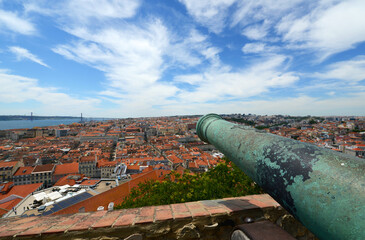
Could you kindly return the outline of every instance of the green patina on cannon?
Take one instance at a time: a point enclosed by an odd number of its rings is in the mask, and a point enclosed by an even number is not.
[[[209,114],[202,117],[197,124],[197,134],[204,141],[213,145],[223,153],[288,211],[301,222],[320,239],[365,239],[365,160],[355,157],[294,140],[271,134],[249,127],[232,123],[222,119],[219,115]]]

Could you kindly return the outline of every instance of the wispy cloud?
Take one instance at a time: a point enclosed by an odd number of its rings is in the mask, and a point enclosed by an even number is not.
[[[230,26],[232,27],[238,25],[243,27],[250,26],[248,29],[255,25],[257,27],[262,27],[261,30],[269,28],[276,24],[282,17],[290,13],[296,14],[300,14],[304,9],[298,10],[297,6],[301,5],[303,2],[307,2],[308,6],[312,4],[308,1],[300,0],[278,0],[274,1],[268,0],[248,0],[246,1],[240,1],[238,2],[236,11],[233,13]]]
[[[265,43],[260,42],[256,42],[254,43],[249,43],[245,44],[242,48],[242,52],[246,54],[255,53],[261,53],[266,54],[274,52],[278,50],[278,47],[268,45]]]
[[[65,25],[72,25],[73,28],[76,25],[91,25],[95,23],[95,21],[103,21],[111,19],[124,19],[133,17],[136,13],[141,4],[141,0],[125,0],[121,1],[115,0],[68,0],[64,1],[51,2],[47,1],[28,2],[24,4],[24,8],[27,13],[34,12],[49,16],[56,17],[59,22]]]
[[[247,113],[267,115],[284,114],[298,116],[309,115],[326,116],[331,116],[335,115],[339,116],[350,115],[365,116],[365,111],[362,104],[365,102],[365,93],[358,93],[348,96],[340,96],[342,97],[331,96],[328,98],[321,98],[304,95],[293,97],[283,97],[279,99],[251,100],[228,101],[222,102],[194,103],[190,104],[180,103],[163,107],[161,110],[165,115],[188,114],[205,114],[213,112],[221,114],[232,113]]]
[[[25,77],[13,74],[6,70],[0,68],[0,102],[7,103],[23,103],[27,101],[32,100],[43,104],[44,113],[55,114],[79,114],[82,109],[88,109],[89,112],[95,111],[95,106],[101,101],[96,99],[81,99],[62,92],[54,88],[40,86],[37,79]]]
[[[359,43],[365,41],[365,19],[362,14],[365,10],[365,2],[361,0],[351,0],[345,1],[331,0],[313,1],[293,0],[295,1],[281,0],[274,1],[266,0],[258,0],[236,1],[231,0],[213,1],[197,1],[181,0],[185,5],[191,15],[201,24],[217,34],[221,33],[225,27],[235,28],[234,27],[242,28],[242,34],[250,40],[269,41],[280,41],[284,43],[293,50],[298,49],[305,49],[317,53],[317,57],[322,61],[329,56],[355,47]],[[234,10],[229,8],[235,4]],[[231,10],[231,14],[227,14],[228,10]]]
[[[37,80],[6,73],[1,77],[14,80],[13,89],[18,87],[22,91],[8,90],[25,97],[18,100],[32,99],[43,103],[46,96],[39,91],[47,92],[49,97],[68,103],[74,101],[78,104],[85,104],[91,108],[104,100],[113,106],[103,112],[116,116],[121,112],[129,116],[135,116],[204,113],[201,111],[227,112],[234,111],[256,112],[252,106],[261,109],[259,113],[271,113],[310,114],[311,106],[324,110],[326,103],[335,114],[331,101],[362,100],[363,96],[359,92],[363,87],[365,72],[364,56],[347,58],[342,56],[341,61],[327,57],[355,47],[365,41],[364,18],[365,4],[360,0],[324,0],[316,1],[294,0],[244,0],[179,0],[183,7],[176,8],[162,1],[158,4],[140,0],[100,0],[67,0],[54,2],[46,1],[25,1],[24,7],[16,12],[6,12],[5,17],[0,14],[0,29],[9,31],[12,21],[3,19],[23,19],[30,26],[11,31],[27,35],[33,34],[36,30],[30,19],[34,21],[49,19],[49,28],[59,28],[54,32],[63,37],[53,40],[46,48],[54,51],[47,56],[57,56],[52,61],[73,61],[100,71],[102,76],[90,84],[101,86],[93,92],[97,99],[83,99],[61,92],[57,89],[41,87]],[[10,51],[16,55],[18,60],[29,60],[46,67],[50,59],[45,59],[34,49],[24,49],[20,43],[7,43]],[[320,61],[313,75],[311,65],[314,59]],[[39,28],[40,33],[46,38],[52,37]],[[27,89],[31,89],[40,96],[34,96]],[[338,94],[339,87],[342,91],[341,99]],[[187,21],[178,21],[179,16]],[[8,96],[9,101],[18,101]],[[75,69],[81,66],[74,64]],[[299,97],[290,98],[295,94]]]
[[[162,81],[163,74],[169,69],[174,68],[184,69],[203,64],[218,68],[221,64],[219,54],[221,50],[209,43],[208,36],[202,34],[193,27],[186,33],[181,36],[166,27],[162,20],[158,18],[148,17],[141,24],[122,22],[106,26],[102,24],[94,23],[97,27],[90,27],[80,24],[76,27],[63,28],[70,34],[74,36],[79,40],[58,45],[51,50],[69,59],[90,66],[104,72],[106,79],[103,90],[99,92],[100,96],[120,106],[123,111],[129,111],[129,114],[147,113],[156,111],[154,107],[173,103],[169,99],[175,97],[180,90],[173,82]]]
[[[210,69],[202,74],[186,75],[176,76],[175,81],[187,83],[193,85],[198,85],[192,89],[194,90],[184,90],[178,95],[179,101],[186,102],[197,102],[202,103],[210,101],[221,101],[233,99],[244,99],[261,94],[272,88],[284,88],[290,86],[300,79],[292,72],[285,72],[280,70],[285,65],[286,57],[281,55],[276,55],[262,59],[260,63],[253,64],[238,71],[218,71],[222,69]]]
[[[40,58],[35,55],[31,53],[26,49],[16,46],[11,46],[13,47],[9,47],[9,49],[12,53],[16,55],[16,57],[19,61],[25,59],[27,59],[34,62],[39,64],[45,67],[50,68],[47,64],[43,62]]]
[[[192,0],[180,0],[186,7],[188,11],[195,19],[198,22],[204,26],[208,27],[209,30],[215,33],[220,33],[226,25],[226,19],[228,15],[228,9],[233,5],[236,0],[198,0],[200,1]]]
[[[292,14],[285,16],[276,27],[279,34],[282,34],[284,41],[294,43],[295,47],[314,49],[320,53],[322,60],[331,55],[340,52],[353,48],[358,43],[365,41],[365,19],[363,15],[365,8],[365,2],[361,0],[350,0],[348,1],[323,1],[307,14],[303,16]]]
[[[319,78],[326,79],[334,79],[341,80],[348,83],[356,83],[365,80],[365,57],[364,55],[360,55],[350,60],[342,61],[331,64],[326,67],[324,72],[314,74],[314,76]]]
[[[76,18],[82,21],[88,21],[92,19],[117,18],[129,18],[135,15],[137,10],[140,5],[141,1],[139,0],[126,0],[122,1],[114,0],[70,0],[65,4],[69,17]],[[62,12],[67,12],[63,10]]]
[[[0,9],[0,29],[1,31],[12,32],[25,35],[32,35],[36,33],[36,29],[33,23],[29,20],[25,18],[18,15],[17,13]]]
[[[247,27],[243,29],[242,34],[248,38],[248,39],[255,40],[263,40],[268,34],[268,26],[266,24],[254,24],[252,25]],[[265,23],[265,21],[263,22]]]
[[[142,28],[137,27],[133,25],[126,24],[119,28],[107,27],[97,31],[89,29],[72,29],[68,32],[81,39],[74,43],[60,45],[54,48],[53,51],[75,61],[87,64],[104,72],[111,87],[126,91],[132,91],[143,88],[155,82],[160,78],[163,67],[163,54],[169,43],[167,30],[159,20],[153,20]]]

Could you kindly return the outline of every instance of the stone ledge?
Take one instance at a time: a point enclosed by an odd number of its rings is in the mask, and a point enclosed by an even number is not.
[[[215,200],[208,200],[159,206],[153,206],[131,209],[108,211],[102,211],[86,213],[78,213],[70,215],[58,215],[52,216],[23,218],[17,217],[9,218],[0,220],[0,239],[18,239],[27,238],[56,239],[61,237],[70,239],[75,238],[92,238],[104,236],[123,238],[130,236],[131,234],[138,233],[145,238],[151,239],[163,236],[171,236],[171,239],[176,238],[179,231],[189,224],[193,224],[197,229],[187,228],[194,232],[200,231],[209,236],[211,231],[218,226],[222,227],[242,224],[245,217],[250,217],[254,219],[263,219],[265,212],[277,209],[280,205],[267,194],[253,195],[248,196]]]

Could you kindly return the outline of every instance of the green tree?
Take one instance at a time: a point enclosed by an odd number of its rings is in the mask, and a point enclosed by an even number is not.
[[[312,124],[310,125],[315,124],[318,122],[313,119],[310,119],[309,124]]]
[[[207,172],[196,174],[192,174],[187,171],[184,172],[184,174],[180,174],[174,171],[167,175],[163,181],[158,181],[150,180],[139,184],[138,187],[133,188],[130,193],[117,208],[132,208],[144,206],[161,205],[186,202],[202,200],[216,199],[230,197],[234,197],[255,194],[263,193],[263,190],[256,184],[236,166],[227,160],[223,163],[219,163],[216,167],[211,169]]]

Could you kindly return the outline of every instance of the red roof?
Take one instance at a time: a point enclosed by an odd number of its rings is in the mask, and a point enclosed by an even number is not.
[[[189,162],[188,167],[191,168],[199,168],[196,163],[197,162]]]
[[[16,195],[24,198],[25,197],[35,191],[42,186],[43,183],[35,183],[37,184],[32,184],[13,186],[11,189],[8,193],[4,195],[0,195],[0,200],[4,199],[12,195]],[[14,199],[0,204],[0,215],[4,215],[7,211],[5,210],[10,210],[19,203],[22,199],[20,198],[16,198]]]
[[[67,184],[71,186],[75,185],[76,183],[76,181],[82,180],[82,178],[86,175],[80,174],[69,174],[59,179],[54,185],[55,186],[62,186]]]
[[[174,163],[183,163],[184,161],[175,155],[170,155],[172,156],[168,156],[168,159]]]
[[[22,199],[21,198],[18,198],[11,200],[7,202],[5,202],[1,204],[0,205],[0,216],[4,215],[5,214],[18,204]]]
[[[94,162],[95,160],[95,155],[91,156],[85,156],[80,158],[80,162]]]
[[[31,193],[35,191],[40,187],[41,187],[43,183],[34,183],[36,184],[32,184],[13,186],[11,189],[8,193],[4,195],[0,195],[0,200],[12,195],[16,195],[18,196],[25,197]]]
[[[93,186],[97,184],[97,183],[101,181],[100,179],[88,179],[90,180],[85,180],[81,183],[80,184],[80,185],[85,186]]]
[[[54,175],[62,175],[71,174],[75,174],[79,172],[79,163],[75,162],[71,163],[68,163],[57,165],[55,167]]]
[[[27,167],[21,167],[15,172],[14,176],[30,175],[34,169],[36,167],[29,166]]]
[[[4,186],[3,187],[0,191],[0,192],[4,194],[8,192],[14,185],[14,182],[11,181],[11,182],[4,183],[0,185],[0,186]]]
[[[43,172],[52,171],[54,169],[55,165],[53,164],[47,164],[43,165],[38,165],[34,168],[33,173],[38,172]]]
[[[115,161],[99,161],[98,163],[98,167],[115,167],[117,164],[117,162]]]
[[[14,167],[18,162],[19,161],[13,161],[7,162],[3,161],[1,162],[0,163],[0,168],[10,167]]]
[[[140,166],[138,165],[129,165],[126,167],[130,170],[139,170],[140,168]]]

